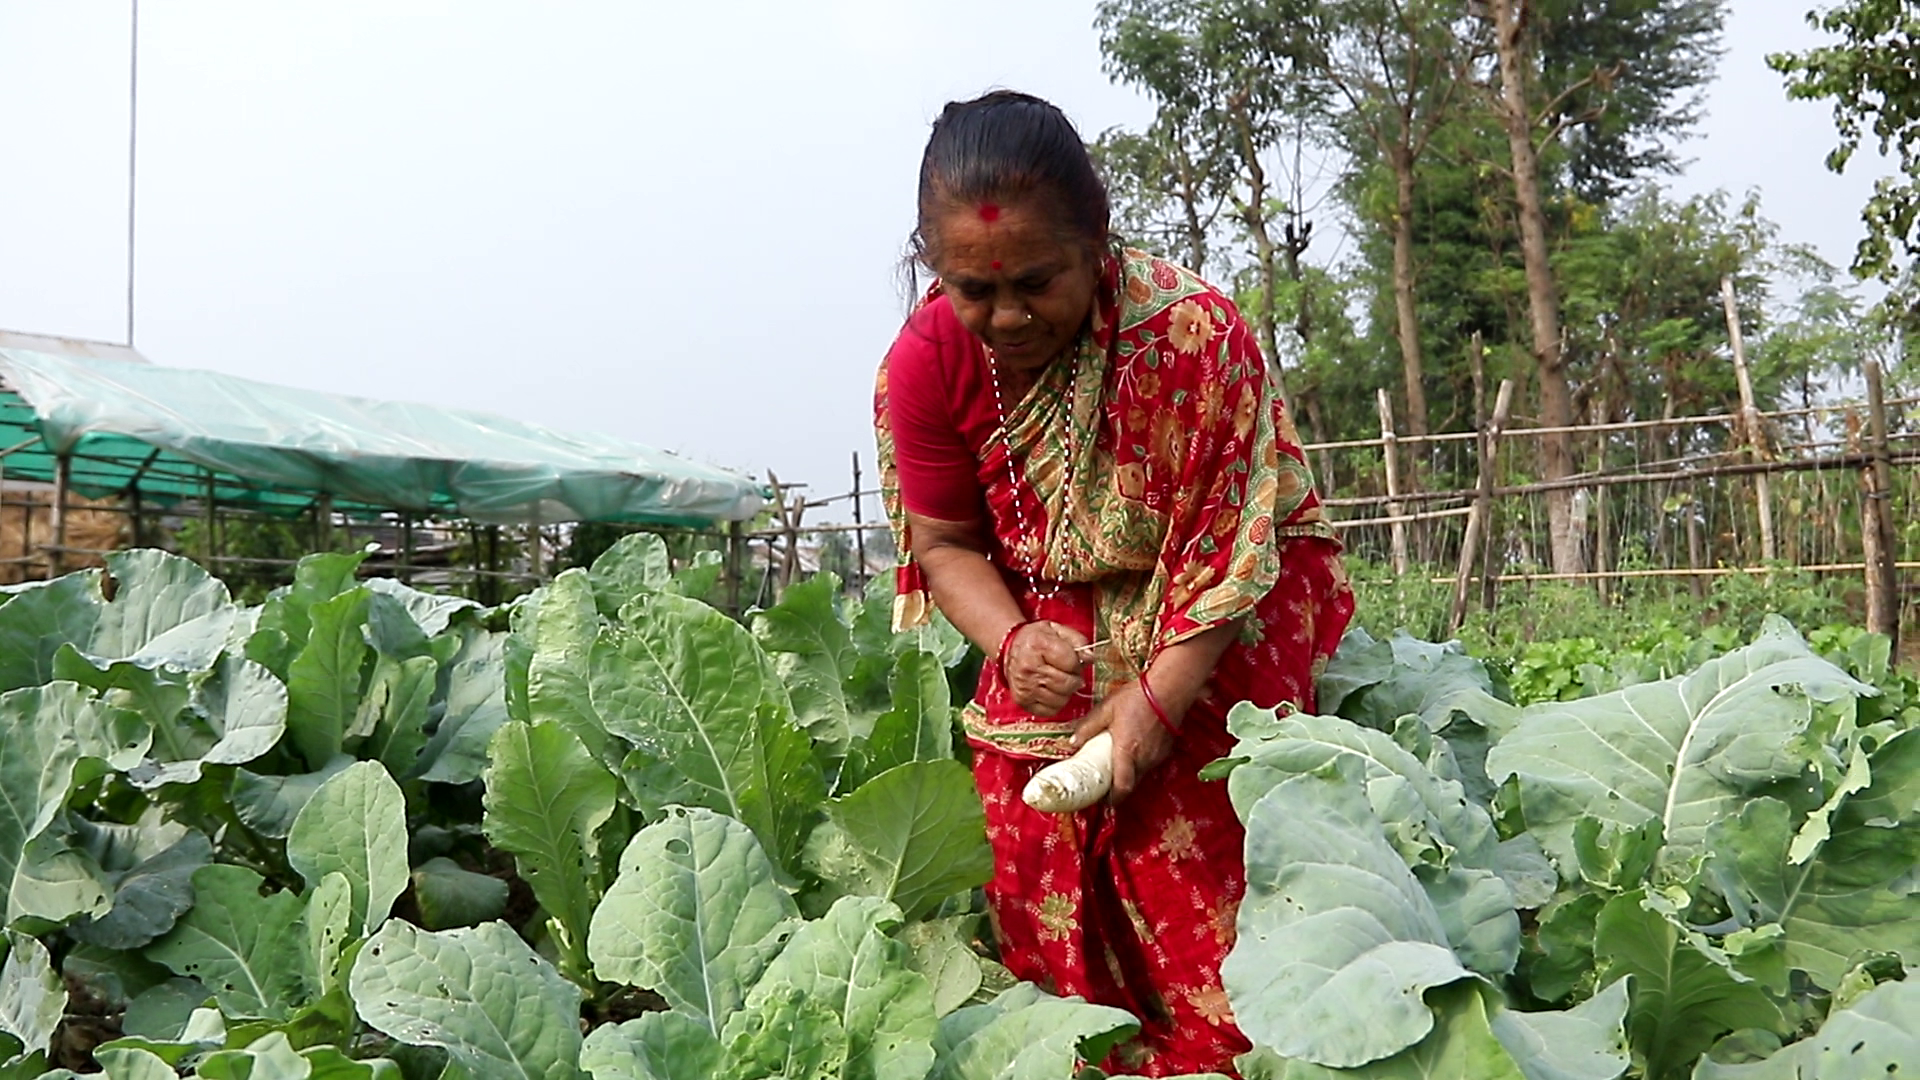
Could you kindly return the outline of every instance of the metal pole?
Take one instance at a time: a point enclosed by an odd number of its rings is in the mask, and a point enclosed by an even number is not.
[[[130,25],[130,50],[127,232],[127,301],[126,305],[127,345],[131,349],[134,343],[136,262],[137,152],[139,7],[138,0],[131,0]]]

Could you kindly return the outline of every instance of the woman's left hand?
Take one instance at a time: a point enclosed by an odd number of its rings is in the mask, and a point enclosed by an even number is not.
[[[1076,748],[1102,730],[1108,731],[1113,740],[1112,780],[1108,802],[1118,804],[1132,794],[1142,776],[1167,760],[1174,750],[1174,735],[1160,722],[1136,683],[1125,687],[1097,705],[1076,729],[1074,740]]]

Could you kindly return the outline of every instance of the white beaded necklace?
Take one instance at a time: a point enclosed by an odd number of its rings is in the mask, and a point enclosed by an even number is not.
[[[997,414],[1002,446],[1018,533],[1023,538],[1030,536],[1021,495],[1019,479],[1013,463],[1013,453],[997,356],[989,346],[985,350]],[[1061,519],[1063,524],[1070,519],[1072,504],[1072,469],[1074,461],[1073,428],[1073,399],[1071,395],[1068,402],[1067,448],[1062,480],[1063,484]],[[1030,560],[1023,572],[1036,607],[1057,595],[1061,587],[1058,581],[1051,581],[1046,592],[1042,593],[1033,569],[1034,560]],[[1070,394],[1077,394],[1078,351],[1076,342],[1074,348],[1076,360],[1073,373],[1069,375]],[[1039,537],[1040,556],[1037,561],[1044,564],[1047,548],[1046,536]]]

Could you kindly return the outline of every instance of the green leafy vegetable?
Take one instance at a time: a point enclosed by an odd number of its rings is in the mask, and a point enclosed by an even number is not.
[[[587,948],[600,977],[657,991],[676,1010],[702,1020],[717,1036],[795,928],[797,909],[786,891],[777,884],[772,867],[752,832],[739,823],[705,809],[675,809],[662,821],[637,833],[621,858],[618,878],[594,914]]]
[[[622,1024],[601,1026],[586,1036],[579,1065],[596,1080],[716,1080],[723,1049],[717,1037],[705,1023],[695,1017],[675,1012],[653,1012]]]
[[[1340,756],[1322,772],[1294,776],[1267,791],[1246,815],[1248,888],[1239,913],[1239,942],[1223,964],[1222,975],[1240,1025],[1252,1040],[1289,1057],[1337,1068],[1357,1066],[1395,1054],[1423,1039],[1435,1021],[1420,997],[1426,990],[1469,977],[1470,973],[1450,949],[1442,918],[1407,865],[1388,842],[1362,787],[1364,770],[1352,756]]]
[[[1667,842],[1666,858],[1677,859],[1704,852],[1711,823],[1736,812],[1746,793],[1768,782],[1792,779],[1806,766],[1791,746],[1812,721],[1815,707],[1875,693],[1811,651],[1785,622],[1772,618],[1756,643],[1709,661],[1684,678],[1640,685],[1578,701],[1537,705],[1522,712],[1517,727],[1490,750],[1486,765],[1495,783],[1517,775],[1527,826],[1557,858],[1570,863],[1573,824],[1585,815],[1626,829],[1657,819]]]
[[[318,768],[341,752],[343,742],[354,721],[363,692],[365,664],[370,652],[363,633],[370,595],[361,587],[312,605],[308,615],[311,621],[311,637],[287,668],[288,705],[287,736],[310,768]]]
[[[853,793],[827,804],[828,821],[815,830],[807,848],[807,866],[844,895],[875,896],[893,901],[912,918],[920,918],[953,893],[986,883],[993,873],[992,852],[985,835],[985,816],[969,770],[954,760],[905,763],[866,783]]]
[[[388,922],[362,949],[349,977],[349,991],[360,1017],[374,1028],[404,1043],[445,1048],[451,1059],[475,1077],[520,1076],[550,1080],[569,1080],[580,1075],[577,1067],[582,1039],[578,1024],[580,991],[501,923],[437,932],[422,931],[401,920]]]
[[[529,725],[515,720],[500,728],[492,743],[492,763],[487,771],[484,826],[488,838],[502,850],[514,854],[518,868],[544,909],[557,921],[563,969],[579,977],[587,973],[586,936],[601,889],[596,835],[615,810],[617,783],[566,728],[552,721]]]
[[[1652,1080],[1680,1074],[1721,1034],[1741,1028],[1778,1029],[1782,1023],[1780,1011],[1759,985],[1737,971],[1725,954],[1679,923],[1662,899],[1636,890],[1612,899],[1598,916],[1595,952],[1607,981],[1632,975],[1635,988],[1627,1026],[1634,1051]]]
[[[346,877],[352,890],[353,922],[361,934],[371,935],[385,920],[408,881],[405,797],[384,767],[376,761],[354,763],[323,782],[294,819],[287,838],[287,860],[312,888],[328,874],[338,872]]]
[[[652,786],[639,794],[649,806],[679,804],[705,807],[747,824],[782,871],[795,872],[803,835],[824,792],[824,779],[806,737],[793,722],[791,704],[769,658],[744,628],[699,602],[664,594],[642,595],[622,614],[625,625],[604,631],[592,652],[592,698],[607,729],[636,746],[654,767],[647,774]]]
[[[509,884],[501,878],[466,870],[449,858],[435,857],[412,872],[413,893],[425,928],[434,930],[473,925],[499,918],[506,910],[509,894]]]
[[[171,931],[149,947],[146,954],[181,975],[201,981],[227,1017],[281,1020],[307,998],[308,960],[305,937],[296,930],[306,907],[298,896],[286,891],[262,896],[260,875],[243,867],[215,864],[202,867],[192,876],[196,902]]]

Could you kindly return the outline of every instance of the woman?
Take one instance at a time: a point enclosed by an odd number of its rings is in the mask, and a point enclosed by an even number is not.
[[[1224,713],[1240,700],[1312,708],[1313,680],[1346,627],[1352,602],[1305,463],[1266,363],[1230,300],[1187,271],[1109,243],[1107,196],[1076,130],[1055,107],[1025,94],[1002,92],[948,106],[934,127],[921,167],[915,255],[938,279],[886,357],[876,389],[876,422],[887,502],[903,556],[895,626],[904,630],[938,608],[991,658],[964,714],[997,867],[987,893],[1005,964],[1020,978],[1134,1012],[1144,1028],[1109,1066],[1154,1075],[1227,1069],[1248,1044],[1234,1025],[1219,978],[1244,886],[1243,834],[1221,784],[1200,781],[1197,770],[1231,749]],[[1059,817],[1027,808],[1019,795],[1034,772],[1104,728],[1114,739],[1113,792],[1107,806]]]

